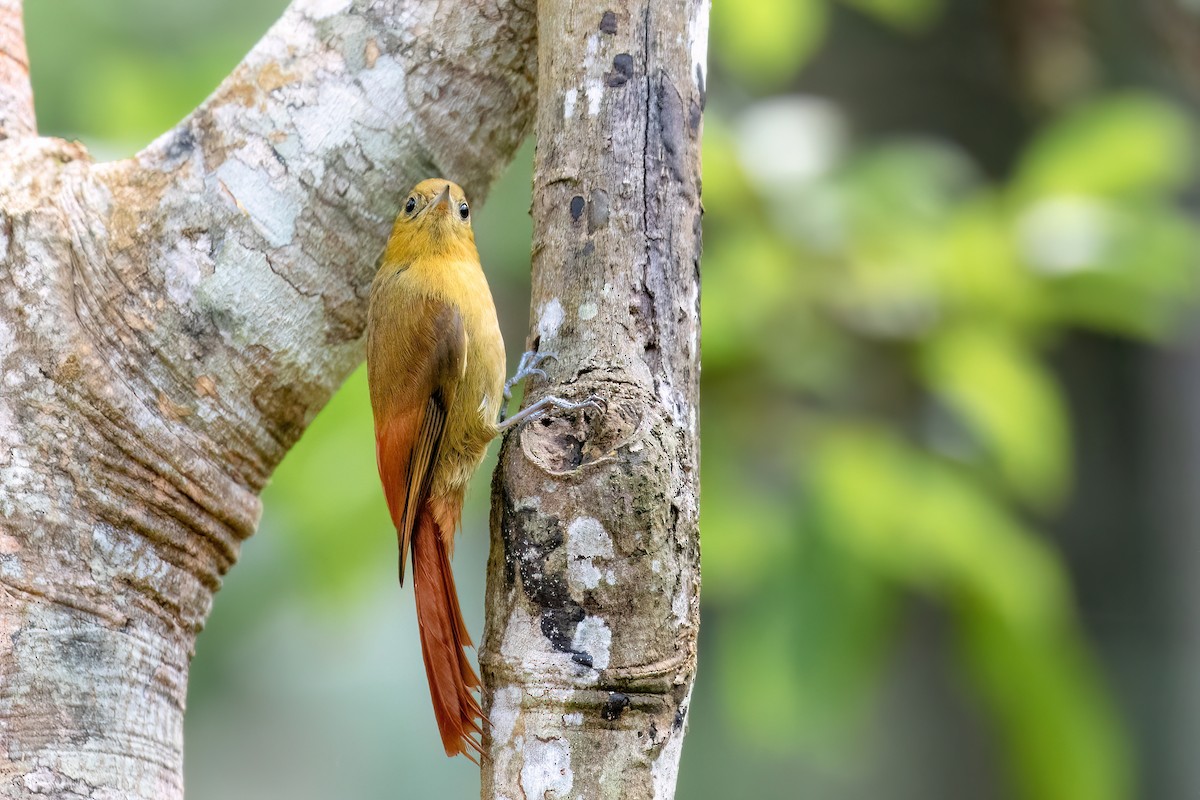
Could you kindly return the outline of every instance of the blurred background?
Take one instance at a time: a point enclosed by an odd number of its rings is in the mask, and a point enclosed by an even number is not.
[[[700,668],[677,797],[1103,800],[1200,797],[1200,545],[1200,353],[1195,106],[1200,99],[1200,1],[1183,0],[718,0],[712,16],[708,105],[704,128],[703,619]],[[187,718],[186,780],[190,799],[477,797],[478,773],[469,763],[441,756],[418,653],[411,594],[395,587],[395,542],[377,485],[365,378],[360,369],[314,423],[267,488],[263,523],[225,583],[195,657]],[[128,156],[178,120],[209,92],[278,16],[284,0],[27,0],[25,15],[42,133],[83,140],[100,159]],[[530,147],[528,143],[477,215],[477,236],[511,351],[519,353],[528,323]],[[472,490],[455,566],[471,631],[481,632],[489,460]]]

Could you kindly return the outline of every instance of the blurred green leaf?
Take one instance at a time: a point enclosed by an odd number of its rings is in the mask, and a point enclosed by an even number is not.
[[[995,502],[959,472],[934,461],[876,428],[846,428],[830,434],[814,457],[818,495],[831,541],[844,548],[868,569],[899,585],[932,594],[958,609],[958,634],[965,663],[1004,736],[1023,795],[1034,800],[1117,800],[1132,796],[1128,745],[1087,652],[1079,643],[1062,568],[1048,548],[1031,536]]]
[[[394,534],[379,485],[374,452],[374,434],[364,367],[359,369],[348,379],[281,464],[262,496],[272,523],[291,544],[289,550],[297,568],[305,574],[309,600],[350,598],[364,566],[378,558],[396,559]]]
[[[177,0],[114,0],[101,4],[83,0],[25,3],[24,14],[39,129],[61,135],[81,137],[97,158],[125,157],[176,123],[206,97],[233,68],[286,7],[286,0],[210,0],[200,3]]]
[[[707,393],[713,403],[701,405],[701,431],[706,453],[706,467],[701,473],[701,491],[706,500],[701,505],[701,524],[706,532],[702,554],[706,585],[713,597],[727,600],[756,594],[774,565],[794,559],[802,544],[795,532],[800,511],[793,497],[778,488],[795,484],[797,449],[777,446],[780,441],[796,440],[797,415],[786,405],[767,402],[757,395],[758,385],[739,380],[721,386]],[[752,415],[734,417],[720,412],[720,408],[741,407],[754,410]]]
[[[1036,275],[1021,263],[1007,217],[998,199],[991,192],[983,192],[961,205],[945,229],[945,247],[937,264],[937,279],[946,299],[948,323],[975,323],[988,320],[1018,332],[1040,328],[1053,313],[1044,288]]]
[[[725,457],[731,461],[731,468],[717,467],[714,453],[712,475],[705,474],[702,491],[712,500],[702,506],[701,523],[709,534],[705,539],[702,554],[706,586],[718,599],[755,593],[760,587],[763,576],[773,564],[797,548],[791,523],[794,517],[794,509],[768,487],[755,484],[754,480],[732,475],[744,462],[734,461],[739,454],[726,452]]]
[[[758,745],[781,751],[801,743],[808,753],[837,761],[874,691],[893,632],[893,592],[821,539],[810,537],[800,557],[775,561],[753,606],[738,608],[718,622],[719,671],[729,712]]]
[[[735,137],[722,116],[711,114],[704,119],[702,150],[705,223],[704,236],[707,242],[719,237],[719,232],[723,226],[740,223],[753,205],[754,198],[752,189],[737,158]]]
[[[960,204],[975,191],[977,176],[972,166],[955,149],[929,141],[914,140],[893,143],[853,159],[838,179],[846,263],[839,269],[840,279],[826,298],[844,324],[862,335],[887,339],[914,340],[928,335],[946,314],[939,270],[945,259],[945,230]]]
[[[934,232],[979,185],[980,177],[977,169],[962,152],[942,142],[913,138],[896,140],[861,153],[851,161],[841,176],[840,186],[847,198],[847,205],[853,217],[856,232],[869,238],[883,231],[894,235],[904,232],[916,224],[927,235]]]
[[[1059,626],[1069,615],[1065,578],[1055,557],[961,470],[956,470],[899,441],[882,429],[841,426],[830,428],[813,453],[814,500],[820,507],[825,529],[836,543],[855,555],[864,566],[904,586],[940,596],[966,596],[979,599],[1011,625],[1032,631]]]
[[[1136,796],[1131,756],[1132,748],[1087,648],[1074,628],[1058,628],[1039,633],[1013,626],[982,604],[964,604],[959,615],[959,653],[963,664],[990,717],[996,720],[1019,796],[1031,800],[1127,800]]]
[[[114,56],[94,64],[77,76],[79,92],[77,112],[94,121],[92,127],[96,134],[108,142],[129,143],[134,146],[150,141],[193,109],[197,98],[179,94],[177,87],[186,83],[189,71],[174,65],[166,65],[154,70],[146,70],[144,61],[139,57]]]
[[[826,0],[758,0],[747,3],[714,3],[711,11],[712,19],[710,31],[715,57],[741,79],[761,88],[779,86],[792,77],[808,59],[822,41],[827,23],[828,8]]]
[[[794,315],[802,310],[796,306],[797,291],[804,279],[798,255],[761,226],[745,224],[736,232],[713,243],[707,248],[704,259],[704,290],[701,296],[702,314],[704,321],[704,356],[706,364],[718,367],[727,362],[736,364],[754,356],[756,352],[769,352],[773,342],[767,333],[781,314]]]
[[[920,32],[928,29],[938,18],[943,8],[943,0],[841,0],[845,4],[858,9],[900,30],[908,32]]]
[[[1022,159],[1014,185],[1016,197],[1027,200],[1050,194],[1110,195],[1174,189],[1184,185],[1193,175],[1193,132],[1189,121],[1177,107],[1155,96],[1131,93],[1100,99],[1074,109],[1039,135]]]
[[[965,421],[985,447],[1007,485],[1020,498],[1043,509],[1061,499],[1067,480],[1069,444],[1066,412],[1054,381],[1031,351],[1009,337],[977,326],[956,329],[939,335],[923,348],[920,361],[924,378],[935,395]]]
[[[1110,205],[1102,247],[1097,248],[1095,255],[1076,268],[1045,283],[1057,317],[1065,323],[1141,338],[1154,338],[1164,336],[1183,318],[1185,310],[1195,304],[1199,287],[1197,281],[1200,264],[1200,243],[1194,223],[1189,217],[1164,203],[1128,202]]]

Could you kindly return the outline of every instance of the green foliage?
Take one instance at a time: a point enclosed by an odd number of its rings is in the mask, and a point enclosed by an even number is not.
[[[1168,198],[1192,175],[1194,129],[1182,112],[1160,99],[1144,95],[1123,94],[1076,109],[1045,131],[1027,152],[1005,197],[1018,230],[1018,255],[1024,267],[1044,275],[1053,300],[1051,311],[1059,322],[1139,336],[1162,336],[1195,292],[1196,227]]]
[[[1033,800],[1120,800],[1136,797],[1129,744],[1092,657],[1074,623],[1037,630],[1015,626],[982,603],[958,603],[959,658],[991,719],[998,729],[1008,760],[1008,769],[1019,796]]]
[[[894,638],[895,597],[873,572],[864,571],[846,552],[817,537],[806,540],[802,551],[787,558],[776,557],[758,575],[770,582],[730,610],[737,618],[717,652],[717,668],[724,696],[738,699],[729,709],[740,730],[750,732],[760,744],[779,754],[793,751],[798,743],[815,756],[834,764],[852,741],[855,725],[869,709],[867,700],[887,662],[887,649]]]
[[[1194,130],[1178,108],[1155,96],[1142,94],[1119,94],[1089,103],[1068,113],[1048,128],[1025,154],[1014,182],[1016,190],[1027,197],[1046,195],[1082,195],[1119,196],[1145,193],[1150,194],[1183,186],[1192,176]]]
[[[724,55],[729,68],[736,72],[739,78],[757,86],[768,88],[778,86],[798,70],[821,41],[827,22],[828,11],[825,0],[760,0],[752,3],[714,3],[711,12],[711,33],[714,47]]]
[[[1065,410],[1053,379],[1029,349],[1008,336],[976,326],[964,326],[933,338],[921,352],[921,375],[930,392],[962,420],[982,445],[984,456],[980,461],[994,463],[1003,481],[1017,497],[1037,507],[1049,507],[1061,499],[1068,470],[1068,436]]]
[[[54,0],[26,3],[24,9],[33,83],[40,129],[68,136],[83,135],[100,159],[128,155],[179,120],[216,87],[286,6],[286,0],[211,0],[201,3],[178,0],[124,0],[97,4],[88,0]]]
[[[1191,158],[1191,125],[1173,106],[1146,96],[1117,95],[1067,112],[1031,142],[1011,182],[990,185],[964,155],[941,141],[901,140],[866,148],[787,185],[743,157],[744,176],[736,176],[738,138],[719,128],[705,148],[720,188],[741,195],[738,203],[714,202],[705,267],[705,473],[703,479],[706,587],[721,598],[736,585],[733,616],[716,622],[730,715],[772,748],[793,740],[815,754],[828,754],[830,733],[861,717],[885,658],[900,596],[915,592],[951,611],[961,666],[1001,737],[1015,786],[1025,798],[1129,798],[1132,791],[1130,748],[1079,629],[1063,564],[1035,526],[1059,508],[1070,485],[1071,440],[1067,409],[1046,358],[1055,341],[1074,326],[1140,337],[1162,336],[1195,297],[1198,244],[1195,228],[1178,210],[1174,193]],[[772,448],[800,454],[782,460]],[[805,145],[794,137],[778,146]]]
[[[927,29],[938,19],[944,0],[841,0],[844,4],[858,9],[899,30],[907,32],[919,32]]]
[[[712,4],[711,37],[715,56],[740,80],[753,89],[776,89],[786,84],[815,53],[822,43],[837,5],[829,0],[754,0],[754,2],[716,2]],[[844,4],[904,33],[919,33],[931,27],[938,19],[944,0],[840,0]]]
[[[380,502],[374,450],[374,434],[364,367],[356,371],[307,430],[273,478],[263,495],[264,504],[270,509],[273,524],[289,533],[291,564],[311,590],[307,601],[321,604],[322,595],[345,598],[351,593],[365,565],[382,552],[391,553],[389,544],[394,535],[385,505]]]
[[[995,497],[975,483],[968,471],[950,466],[882,430],[845,425],[831,428],[814,453],[814,500],[822,511],[824,534],[868,569],[895,584],[951,600],[968,599],[988,609],[1012,629],[1038,634],[1047,629],[1058,630],[1068,615],[1068,600],[1060,565],[1044,545],[1026,531]]]

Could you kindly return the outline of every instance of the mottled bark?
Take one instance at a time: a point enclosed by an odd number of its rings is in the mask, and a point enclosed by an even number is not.
[[[439,173],[456,179],[477,201],[527,132],[532,119],[535,29],[532,12],[509,0],[298,0],[204,105],[132,160],[95,165],[80,144],[33,137],[16,4],[0,0],[0,233],[0,797],[181,798],[182,724],[189,659],[215,592],[260,516],[259,492],[277,463],[361,357],[366,298],[373,265],[404,192],[418,179]]]
[[[36,134],[36,125],[22,17],[22,0],[0,0],[0,140]]]
[[[700,152],[708,9],[707,0],[646,0],[614,5],[547,0],[539,4],[539,71],[533,213],[535,222],[531,348],[558,355],[546,364],[550,380],[529,386],[529,402],[548,392],[575,399],[594,394],[607,400],[607,411],[557,413],[518,428],[504,443],[494,486],[485,638],[481,649],[486,715],[483,799],[542,800],[549,798],[673,798],[696,661],[699,580],[697,415],[699,362]]]

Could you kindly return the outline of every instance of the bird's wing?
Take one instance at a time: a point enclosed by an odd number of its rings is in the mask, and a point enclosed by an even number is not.
[[[435,299],[422,298],[386,317],[396,322],[385,329],[374,328],[369,334],[369,378],[375,421],[377,464],[391,517],[396,527],[399,549],[399,578],[403,585],[407,557],[418,510],[428,494],[454,388],[462,374],[466,351],[466,336],[461,317],[456,308]]]

